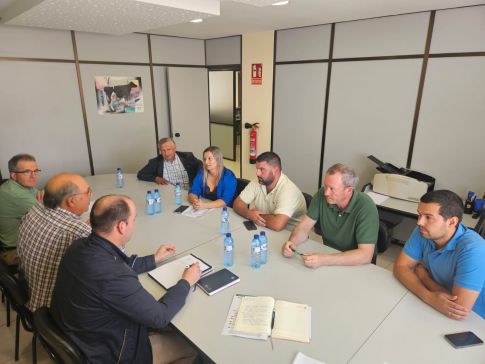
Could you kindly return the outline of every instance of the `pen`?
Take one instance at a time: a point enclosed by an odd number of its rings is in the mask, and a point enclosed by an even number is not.
[[[300,252],[291,247],[290,248],[291,250],[298,255],[303,256],[301,255],[305,255]]]
[[[186,269],[190,268],[191,266],[195,264],[196,263],[193,263],[189,265],[186,265]],[[193,288],[193,292],[195,292],[196,288],[196,283],[194,283]]]

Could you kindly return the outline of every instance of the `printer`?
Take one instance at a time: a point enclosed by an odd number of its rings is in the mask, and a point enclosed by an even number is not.
[[[377,170],[384,173],[378,173],[375,175],[372,183],[374,192],[400,199],[416,202],[418,202],[421,196],[434,189],[435,182],[434,178],[425,174],[404,168],[398,168],[388,163],[383,163],[372,155],[367,157],[378,164]]]

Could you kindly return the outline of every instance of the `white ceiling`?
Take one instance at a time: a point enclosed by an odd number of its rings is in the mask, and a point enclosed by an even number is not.
[[[134,32],[146,32],[154,34],[180,36],[205,39],[255,32],[345,21],[392,15],[473,5],[485,4],[485,0],[291,0],[287,6],[264,6],[276,0],[220,0],[220,16],[215,15],[214,4],[217,0],[161,0],[164,6],[157,6],[150,3],[158,0],[148,0],[141,2],[133,0],[0,0],[0,23],[56,29],[66,29],[114,34],[124,34]],[[192,23],[188,21],[197,18],[204,18],[203,23]],[[208,8],[201,7],[202,3],[207,3]]]

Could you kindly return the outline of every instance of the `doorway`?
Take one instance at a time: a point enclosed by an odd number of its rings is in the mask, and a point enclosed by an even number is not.
[[[224,157],[224,165],[235,173],[236,177],[240,177],[241,173],[241,164],[240,160],[241,152],[241,96],[240,87],[241,73],[239,67],[232,69],[209,69],[209,115],[210,137],[210,144],[220,148]]]

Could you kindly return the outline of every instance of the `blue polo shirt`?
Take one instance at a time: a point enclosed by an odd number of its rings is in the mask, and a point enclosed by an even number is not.
[[[478,234],[474,231],[460,224],[451,240],[445,246],[440,249],[436,249],[435,243],[431,240],[423,238],[420,233],[418,227],[414,230],[410,238],[407,242],[403,250],[409,257],[422,263],[431,274],[433,279],[440,285],[450,291],[454,285],[467,289],[480,292],[472,310],[485,319],[485,240]]]

